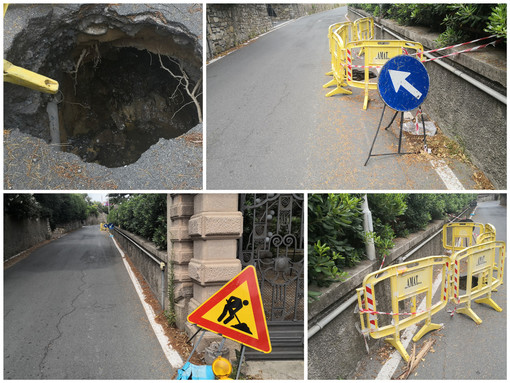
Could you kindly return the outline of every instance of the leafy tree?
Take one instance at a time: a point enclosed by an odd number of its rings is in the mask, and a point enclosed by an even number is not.
[[[115,208],[112,208],[108,217],[108,221],[128,231],[141,236],[153,242],[161,249],[166,249],[167,244],[166,207],[166,194],[134,194],[115,197],[117,202]]]
[[[41,206],[37,201],[32,194],[4,194],[4,212],[8,215],[19,219],[26,218],[36,218],[40,217],[42,209]]]
[[[308,200],[308,251],[309,263],[315,265],[313,269],[309,267],[309,281],[322,285],[328,285],[333,279],[341,276],[340,269],[353,266],[361,260],[364,255],[364,242],[361,205],[362,199],[357,196],[345,194],[311,194]],[[326,261],[327,257],[333,261],[334,265],[330,262]]]

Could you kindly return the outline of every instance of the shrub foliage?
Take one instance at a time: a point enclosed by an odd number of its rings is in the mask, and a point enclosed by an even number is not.
[[[448,214],[458,214],[477,198],[475,194],[411,194],[394,193],[390,194],[367,194],[367,201],[372,214],[374,232],[364,234],[362,208],[363,196],[358,194],[310,194],[308,200],[308,282],[322,287],[347,276],[346,268],[352,267],[365,257],[365,244],[368,239],[373,239],[377,254],[382,258],[394,246],[393,239],[397,237],[403,237],[425,228],[431,220],[446,218]]]

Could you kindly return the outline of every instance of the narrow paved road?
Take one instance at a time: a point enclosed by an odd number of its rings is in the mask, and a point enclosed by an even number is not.
[[[4,271],[4,379],[170,379],[174,372],[170,366],[153,332],[117,249],[106,233],[100,232],[98,226],[89,226],[73,232],[34,251],[30,256]]]
[[[364,166],[381,113],[383,104],[376,90],[371,91],[368,111],[362,111],[363,90],[354,88],[351,96],[342,95],[326,98],[327,90],[321,87],[331,78],[324,75],[331,69],[327,35],[328,26],[336,22],[345,21],[346,6],[302,18],[286,24],[225,57],[207,66],[207,189],[306,189],[310,190],[325,189],[447,189],[446,185],[432,167],[430,161],[422,156],[388,156],[371,158],[368,166]],[[395,123],[391,129],[380,133],[374,153],[396,151],[398,143],[398,128]],[[465,189],[475,187],[468,168],[461,164],[453,164],[454,170]],[[384,122],[390,122],[391,114],[386,113]]]
[[[453,304],[449,303],[446,308],[433,316],[433,323],[443,323],[444,327],[440,330],[428,334],[416,343],[417,353],[428,339],[435,339],[434,349],[425,356],[409,379],[431,379],[435,380],[456,379],[480,379],[487,380],[507,378],[507,307],[506,275],[505,282],[492,294],[492,298],[504,311],[498,312],[483,304],[472,303],[472,308],[483,322],[479,325],[465,315],[457,314],[451,317],[447,310],[453,309]],[[397,378],[407,365],[401,358],[396,370],[383,366],[388,363],[388,359],[376,358],[380,349],[374,348],[360,363],[360,368],[356,375],[356,379],[390,379],[393,370],[393,378]],[[479,202],[473,221],[483,223],[490,223],[495,226],[497,240],[507,241],[507,218],[506,207],[499,205],[499,201]],[[413,341],[406,349],[411,354]],[[439,298],[440,290],[432,301],[436,302]],[[381,347],[387,347],[381,341]],[[418,325],[419,329],[423,322]]]

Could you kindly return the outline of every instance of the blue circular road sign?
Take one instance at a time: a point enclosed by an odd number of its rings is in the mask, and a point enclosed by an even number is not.
[[[429,77],[427,71],[422,63],[417,59],[411,56],[401,55],[393,58],[386,62],[379,75],[378,86],[379,92],[384,102],[392,109],[403,112],[412,110],[418,107],[424,102],[429,90]]]

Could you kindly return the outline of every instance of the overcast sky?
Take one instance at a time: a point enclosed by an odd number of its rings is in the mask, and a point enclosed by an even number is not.
[[[104,202],[106,201],[106,197],[108,193],[88,193],[88,195],[93,201]]]

